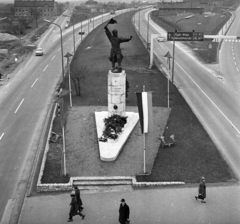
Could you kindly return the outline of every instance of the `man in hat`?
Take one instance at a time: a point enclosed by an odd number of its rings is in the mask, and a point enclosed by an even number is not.
[[[83,220],[85,216],[86,215],[84,215],[80,212],[79,211],[77,200],[76,195],[75,197],[75,193],[73,190],[70,195],[71,197],[70,207],[69,218],[68,222],[72,222],[73,220],[73,216],[78,215],[82,217]]]
[[[72,186],[74,187],[75,194],[77,201],[79,211],[80,213],[83,209],[83,205],[82,207],[83,204],[80,196],[80,191],[76,185]]]
[[[125,199],[121,199],[121,202],[119,210],[119,223],[122,224],[127,224],[125,223],[131,221],[129,220],[130,210],[128,205],[126,204]]]
[[[111,33],[107,26],[108,26],[108,24],[113,24],[118,22],[112,18],[104,28],[107,36],[109,40],[111,43],[112,48],[111,49],[109,60],[111,61],[112,65],[112,72],[121,72],[122,70],[121,64],[123,57],[120,46],[121,43],[125,42],[129,42],[132,38],[132,36],[129,37],[131,38],[126,38],[118,37],[118,32],[115,28]],[[115,65],[116,61],[118,64],[118,66],[116,68]]]

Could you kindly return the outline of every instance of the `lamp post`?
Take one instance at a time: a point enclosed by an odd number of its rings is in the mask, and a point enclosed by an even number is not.
[[[191,18],[195,16],[193,15],[189,15],[191,16],[188,16],[176,21],[174,25],[174,33],[173,48],[173,52],[172,67],[172,78],[171,89],[173,93],[174,74],[174,70],[175,58],[175,40],[176,28],[176,24],[181,21],[184,20],[190,19]]]
[[[140,7],[139,9],[139,35],[140,33]]]
[[[147,32],[147,49],[149,49],[149,42],[148,44],[149,38],[149,21],[150,11],[148,14],[148,19]]]
[[[74,22],[74,18],[73,20],[73,41],[74,51],[74,55],[75,53],[75,31]],[[62,15],[70,18],[72,17],[67,15],[62,14]]]
[[[44,21],[48,22],[49,23],[53,24],[59,27],[60,31],[61,41],[61,55],[62,69],[62,76],[64,80],[64,69],[63,54],[63,48],[62,33],[62,29],[58,24],[54,23],[49,20],[44,19]]]
[[[70,103],[70,107],[72,107],[72,101],[71,88],[71,84],[70,69],[69,60],[71,56],[74,56],[68,52],[67,53],[64,57],[68,58],[67,59],[67,65],[69,80],[69,91]]]

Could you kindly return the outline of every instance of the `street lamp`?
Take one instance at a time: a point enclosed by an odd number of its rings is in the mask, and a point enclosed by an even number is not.
[[[70,69],[69,60],[71,56],[74,56],[68,52],[67,53],[64,57],[68,58],[67,59],[67,66],[68,70],[69,82],[69,91],[70,103],[70,107],[72,107],[72,101],[71,88],[71,84]]]
[[[73,22],[73,41],[74,51],[74,55],[75,53],[75,33],[74,20],[72,16]],[[71,20],[71,16],[66,15],[62,14],[62,15],[70,18]]]
[[[63,54],[63,46],[62,35],[62,31],[61,27],[57,24],[53,22],[52,22],[49,20],[44,19],[44,21],[48,22],[49,23],[53,24],[59,27],[60,31],[61,41],[61,55],[62,69],[62,74],[64,80],[64,69]]]
[[[181,21],[184,20],[190,19],[191,18],[195,16],[193,15],[189,15],[191,16],[188,16],[176,21],[174,25],[174,34],[173,38],[174,36],[173,45],[173,52],[172,67],[172,80],[171,87],[173,93],[174,74],[174,70],[175,58],[175,40],[176,28],[176,24]]]

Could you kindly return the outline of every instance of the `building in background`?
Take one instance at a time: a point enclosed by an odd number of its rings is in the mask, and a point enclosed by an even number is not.
[[[54,1],[56,0],[14,0],[14,6],[15,16],[30,16],[32,10],[36,10],[37,9],[40,13],[42,18],[43,17],[53,16],[57,15],[57,3]]]

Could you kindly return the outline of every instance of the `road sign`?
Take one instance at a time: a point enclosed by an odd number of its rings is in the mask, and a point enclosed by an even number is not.
[[[167,40],[169,41],[173,41],[175,38],[175,41],[203,41],[204,36],[203,32],[168,32],[167,35]]]

